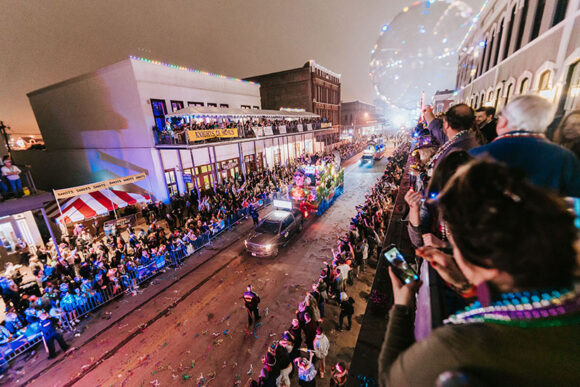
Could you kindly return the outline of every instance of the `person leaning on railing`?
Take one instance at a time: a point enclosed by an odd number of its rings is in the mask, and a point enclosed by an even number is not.
[[[578,236],[572,217],[561,200],[528,182],[517,172],[502,165],[478,159],[460,168],[438,197],[439,206],[453,250],[453,258],[434,249],[420,253],[442,277],[460,292],[476,285],[479,300],[465,310],[449,317],[445,326],[436,329],[424,340],[415,343],[411,305],[420,283],[414,281],[404,286],[390,270],[395,304],[391,313],[379,361],[379,385],[384,386],[433,386],[442,372],[459,370],[492,386],[577,385],[580,378],[580,292],[575,274],[578,252],[573,248]]]

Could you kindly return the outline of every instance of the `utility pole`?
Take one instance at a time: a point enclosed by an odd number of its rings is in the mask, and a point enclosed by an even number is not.
[[[0,121],[0,132],[2,135],[4,139],[8,153],[9,157],[12,158],[11,154],[11,150],[9,142],[9,135],[7,131],[7,130],[11,128],[7,126],[2,122],[4,121]]]

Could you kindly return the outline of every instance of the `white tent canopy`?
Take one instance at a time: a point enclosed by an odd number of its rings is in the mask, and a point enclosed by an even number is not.
[[[319,118],[319,116],[313,113],[309,112],[286,110],[268,110],[252,109],[230,108],[207,107],[189,106],[167,115],[165,117],[203,116],[210,117],[253,117],[284,118],[297,119],[304,118],[308,119],[313,118]]]

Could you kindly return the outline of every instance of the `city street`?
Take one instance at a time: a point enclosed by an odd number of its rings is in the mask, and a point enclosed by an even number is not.
[[[244,254],[242,242],[251,225],[251,221],[244,222],[232,232],[227,232],[210,246],[186,260],[184,267],[162,274],[136,297],[125,296],[105,307],[85,323],[86,329],[80,337],[68,338],[79,349],[65,360],[61,353],[55,362],[49,364],[42,348],[27,362],[25,374],[11,373],[12,382],[41,386],[72,384],[85,386],[140,385],[196,382],[203,377],[208,384],[220,386],[233,385],[237,380],[244,384],[250,376],[257,377],[261,366],[261,358],[269,344],[288,328],[298,304],[319,274],[323,262],[330,258],[330,247],[335,247],[337,237],[347,230],[350,217],[354,215],[356,205],[362,202],[367,191],[381,174],[385,164],[385,158],[371,168],[359,168],[358,157],[346,163],[345,192],[324,215],[307,222],[303,232],[274,258],[257,258]],[[338,310],[336,305],[327,305],[327,315],[323,325],[331,342],[331,352],[326,364],[342,360],[349,362],[360,326],[356,317],[362,315],[366,306],[361,296],[367,295],[372,279],[372,270],[368,270],[349,291],[356,301],[353,330],[336,333]],[[253,332],[247,330],[247,316],[241,296],[247,284],[252,284],[262,300],[260,306],[263,319]]]

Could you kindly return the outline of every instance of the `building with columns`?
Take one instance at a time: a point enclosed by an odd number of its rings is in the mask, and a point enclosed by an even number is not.
[[[580,109],[580,21],[580,0],[497,0],[488,2],[475,26],[459,50],[459,65],[457,77],[457,93],[455,97],[456,102],[465,102],[476,108],[483,106],[492,106],[499,110],[515,96],[528,93],[537,93],[557,104],[557,120],[574,109]]]

